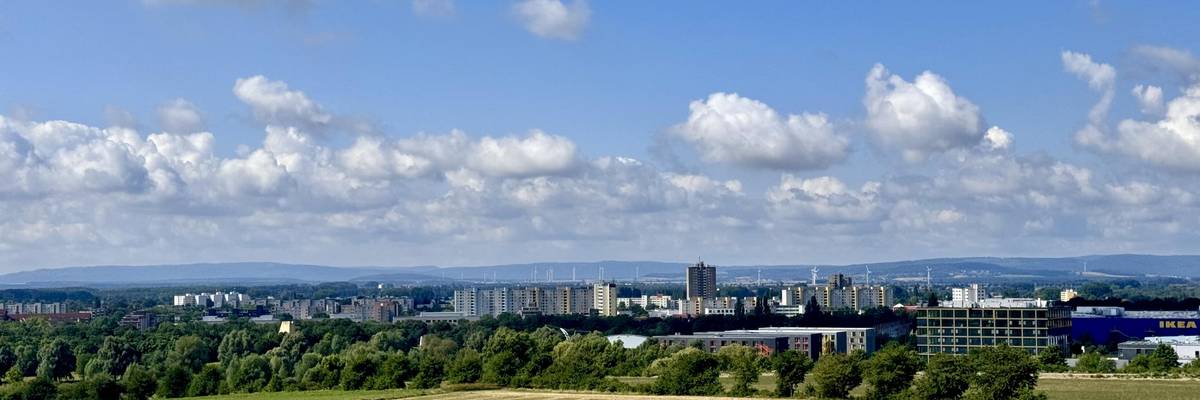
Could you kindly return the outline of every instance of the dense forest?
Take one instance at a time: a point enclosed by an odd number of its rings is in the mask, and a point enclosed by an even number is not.
[[[0,369],[4,370],[1,399],[142,399],[269,391],[329,389],[441,388],[506,387],[636,392],[662,394],[807,395],[828,398],[846,397],[851,389],[866,384],[870,399],[1041,398],[1035,388],[1037,370],[1066,370],[1061,350],[1049,349],[1036,356],[1008,347],[984,348],[966,357],[936,356],[926,360],[908,346],[894,341],[875,354],[826,354],[814,362],[801,352],[785,351],[766,356],[756,349],[729,345],[714,355],[691,347],[663,347],[652,341],[629,350],[585,329],[610,330],[623,325],[620,318],[524,318],[506,315],[461,324],[405,322],[396,324],[356,323],[345,320],[297,321],[294,333],[279,333],[277,324],[256,324],[243,320],[221,324],[187,323],[167,324],[145,331],[119,326],[115,316],[100,316],[87,323],[55,325],[39,320],[0,323]],[[1170,349],[1134,359],[1129,372],[1195,373],[1199,368],[1180,369]],[[754,326],[776,321],[750,315],[692,322],[691,330],[721,323]],[[1091,351],[1080,360],[1080,372],[1112,372],[1112,362]],[[778,375],[774,393],[755,392],[753,385],[766,370]],[[648,383],[632,385],[613,378],[621,376],[653,377]],[[734,378],[734,386],[727,391],[717,379],[722,372]]]

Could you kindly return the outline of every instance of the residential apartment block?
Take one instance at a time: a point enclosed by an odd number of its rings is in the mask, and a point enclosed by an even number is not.
[[[847,309],[862,310],[880,307],[891,307],[895,302],[893,287],[887,286],[854,286],[851,278],[840,274],[835,274],[830,276],[828,284],[821,286],[799,286],[786,288],[781,291],[780,305],[782,309],[802,314],[803,307],[810,299],[815,297],[819,306],[824,310]]]
[[[500,287],[483,289],[475,288],[456,290],[452,302],[455,311],[467,316],[498,315],[505,313],[555,315],[588,314],[595,310],[598,315],[609,316],[617,315],[617,286],[611,283],[600,283],[587,287],[570,286],[552,287]]]

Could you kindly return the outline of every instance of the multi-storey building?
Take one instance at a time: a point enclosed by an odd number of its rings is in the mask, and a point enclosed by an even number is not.
[[[364,319],[369,320],[383,322],[392,322],[395,317],[402,315],[412,310],[411,303],[402,300],[397,298],[367,298],[365,299],[355,299],[351,304],[355,306],[365,315]]]
[[[687,298],[711,298],[717,296],[716,277],[716,270],[715,266],[707,265],[702,261],[694,265],[687,267],[686,274],[686,294]]]
[[[471,316],[480,315],[480,308],[479,299],[481,290],[477,288],[470,288],[468,289],[455,290],[452,302],[452,306],[455,311],[461,313],[465,316]]]
[[[3,304],[2,309],[8,314],[52,314],[67,313],[64,303],[55,303],[11,303]]]
[[[815,297],[819,306],[824,310],[845,309],[863,310],[880,307],[889,307],[895,302],[893,288],[889,286],[865,286],[837,285],[833,284],[834,278],[831,278],[831,284],[826,286],[801,286],[785,288],[781,291],[780,305],[786,309],[801,311],[808,300]],[[849,278],[840,278],[839,282],[850,283]]]
[[[918,307],[916,313],[916,331],[918,352],[923,355],[942,353],[965,354],[972,348],[998,345],[1003,343],[1035,353],[1049,346],[1058,346],[1065,350],[1069,344],[1071,329],[1071,316],[1069,308],[1050,305],[1045,302],[1028,299],[982,299],[979,306],[963,307]]]
[[[951,300],[949,306],[958,307],[976,307],[986,295],[986,293],[980,289],[979,284],[972,284],[967,287],[955,288],[951,288]]]
[[[679,302],[675,300],[670,295],[644,295],[639,297],[617,298],[618,307],[623,304],[626,307],[631,307],[635,305],[648,309],[679,309]]]
[[[596,308],[596,287],[558,287],[554,288],[536,287],[525,287],[523,288],[499,288],[481,289],[475,288],[456,290],[452,301],[455,311],[467,316],[498,315],[506,313],[557,315],[574,314],[587,314]],[[611,289],[612,297],[608,304],[616,307],[615,286]]]
[[[236,292],[217,292],[212,294],[208,293],[194,294],[189,293],[173,296],[173,306],[195,306],[219,308],[227,305],[236,308],[240,307],[251,302],[251,298],[247,295]]]
[[[688,346],[699,341],[701,349],[714,353],[724,346],[736,344],[757,348],[764,353],[770,353],[792,349],[805,353],[815,360],[822,354],[837,353],[844,354],[860,350],[870,354],[875,350],[875,330],[871,328],[810,327],[774,327],[752,330],[736,330],[717,332],[700,332],[689,335],[679,334],[653,337],[660,343],[667,345],[677,345]]]
[[[294,299],[284,300],[271,298],[251,300],[246,304],[265,309],[275,313],[289,314],[294,318],[300,320],[312,319],[315,315],[319,314],[332,315],[341,313],[341,305],[337,300],[329,299]]]
[[[598,283],[592,286],[593,301],[592,299],[592,307],[598,311],[598,315],[603,316],[617,316],[617,286],[613,283]]]

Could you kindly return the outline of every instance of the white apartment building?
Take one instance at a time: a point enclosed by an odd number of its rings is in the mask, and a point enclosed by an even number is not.
[[[980,289],[979,284],[971,284],[970,286],[959,288],[952,288],[952,298],[950,302],[951,303],[945,306],[953,307],[974,307],[978,305],[982,298],[986,297],[986,293]]]
[[[593,302],[592,307],[597,310],[600,316],[617,316],[617,286],[613,283],[598,283],[592,286]]]
[[[173,306],[210,306],[214,308],[218,308],[227,305],[235,308],[251,302],[251,298],[247,295],[236,292],[217,292],[212,294],[208,293],[194,294],[189,293],[173,296]]]
[[[781,291],[780,306],[790,310],[798,308],[802,309],[809,299],[815,297],[819,306],[824,310],[841,309],[847,309],[862,310],[880,307],[889,307],[895,303],[893,287],[887,286],[851,286],[838,287],[834,286],[801,286],[785,288]]]

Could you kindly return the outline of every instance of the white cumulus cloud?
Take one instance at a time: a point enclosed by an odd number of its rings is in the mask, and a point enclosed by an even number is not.
[[[858,222],[871,220],[880,217],[881,206],[879,197],[881,186],[880,182],[867,182],[856,190],[849,188],[840,180],[834,177],[826,176],[808,179],[800,178],[790,174],[783,174],[779,184],[770,188],[765,195],[774,213],[783,217],[804,218],[810,219],[823,223]]]
[[[204,120],[202,115],[195,105],[185,99],[177,98],[159,106],[158,111],[157,109],[160,126],[164,131],[175,133],[191,133],[203,131],[204,126]]]
[[[1167,103],[1165,113],[1161,120],[1150,122],[1125,119],[1119,123],[1117,129],[1117,138],[1104,147],[1110,151],[1126,155],[1147,163],[1173,169],[1200,172],[1200,83],[1185,90],[1180,96]]]
[[[921,73],[911,83],[897,75],[891,74],[882,64],[876,64],[866,76],[866,94],[863,100],[867,113],[867,124],[872,129],[874,142],[885,151],[898,151],[906,162],[921,162],[933,154],[953,149],[968,148],[979,144],[984,135],[982,115],[978,107],[966,98],[956,95],[946,81],[940,76],[928,71]]]
[[[1074,138],[1076,143],[1082,146],[1100,149],[1106,148],[1106,140],[1103,128],[1114,97],[1114,90],[1116,75],[1115,69],[1110,65],[1093,61],[1090,55],[1068,51],[1064,51],[1060,56],[1065,70],[1086,81],[1091,89],[1101,93],[1101,98],[1092,108],[1089,112],[1087,125],[1076,132]]]
[[[821,169],[844,160],[850,152],[849,140],[835,131],[834,124],[823,114],[780,115],[773,109],[761,102],[729,93],[713,93],[705,100],[693,101],[690,105],[690,114],[687,121],[672,128],[672,133],[692,145],[705,161],[745,166],[789,170]]]
[[[547,134],[539,130],[533,130],[527,136],[519,138],[513,137],[494,138],[485,136],[476,144],[468,164],[483,173],[496,176],[526,176],[560,174],[568,172],[577,164],[576,146],[572,141],[564,137]]]
[[[589,22],[591,11],[586,0],[574,0],[568,5],[559,0],[523,0],[513,6],[513,11],[526,30],[540,37],[567,40],[577,39]]]
[[[1158,114],[1162,112],[1163,106],[1163,93],[1161,87],[1150,85],[1137,85],[1132,90],[1132,94],[1138,102],[1142,112],[1148,114]]]
[[[267,123],[285,125],[316,127],[328,125],[333,119],[332,115],[328,113],[317,103],[313,101],[303,92],[296,90],[290,90],[286,83],[279,81],[273,81],[261,75],[257,75],[247,78],[238,79],[233,88],[233,92],[237,98],[251,107],[255,117]]]

